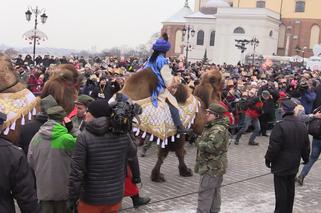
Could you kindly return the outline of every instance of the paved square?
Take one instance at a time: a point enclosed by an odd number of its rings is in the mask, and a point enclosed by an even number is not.
[[[274,199],[273,176],[271,174],[246,181],[241,181],[249,178],[269,173],[264,163],[264,157],[268,144],[268,137],[258,137],[257,140],[260,144],[259,146],[247,146],[249,134],[242,136],[239,146],[231,144],[228,154],[229,165],[227,173],[224,177],[223,185],[227,185],[222,188],[222,213],[270,213],[274,211]],[[155,213],[161,212],[174,213],[188,213],[195,212],[197,204],[197,195],[199,180],[199,175],[195,173],[193,177],[184,178],[179,176],[178,169],[178,161],[174,153],[170,153],[163,165],[161,170],[165,175],[166,183],[155,183],[150,181],[150,174],[157,158],[157,149],[155,144],[145,158],[140,158],[140,164],[143,187],[140,193],[143,196],[150,196],[152,200],[151,204],[135,209],[132,208],[131,199],[126,197],[123,201],[123,212],[132,213],[130,212]],[[294,209],[294,213],[321,213],[321,164],[318,160],[313,167],[310,173],[305,180],[305,185],[302,187],[297,186]],[[186,156],[186,163],[190,168],[194,168],[196,153],[196,147],[186,144],[187,155]],[[189,195],[177,198],[173,197],[189,194]]]

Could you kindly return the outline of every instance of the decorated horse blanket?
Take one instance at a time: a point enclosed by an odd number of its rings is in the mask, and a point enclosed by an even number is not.
[[[39,103],[40,99],[36,97],[35,97],[33,93],[27,89],[23,90],[15,93],[0,93],[0,111],[6,114],[7,115],[7,119],[4,123],[3,125],[5,130],[4,131],[4,135],[8,135],[10,130],[15,130],[17,120],[21,118],[21,125],[25,125],[26,119],[31,120],[33,115],[36,115],[36,107]]]
[[[163,148],[167,145],[169,140],[174,143],[175,139],[175,135],[178,139],[180,136],[176,134],[176,128],[173,122],[168,104],[160,100],[157,108],[153,106],[151,98],[148,98],[134,102],[140,105],[143,111],[141,115],[139,116],[140,122],[135,125],[133,129],[137,136],[141,135],[144,139],[148,133],[150,136],[150,141],[157,141],[157,144],[162,146]],[[191,94],[184,104],[179,104],[179,111],[182,122],[185,127],[190,128],[194,122],[197,111],[198,112],[200,105],[199,101]]]

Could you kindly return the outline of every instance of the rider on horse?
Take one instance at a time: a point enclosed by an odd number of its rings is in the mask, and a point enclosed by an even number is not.
[[[180,118],[179,112],[178,108],[179,108],[176,98],[171,94],[168,88],[172,87],[173,78],[169,64],[168,60],[165,55],[168,50],[169,52],[171,45],[168,40],[168,36],[165,32],[160,38],[154,43],[152,48],[154,52],[153,52],[151,56],[146,63],[145,68],[150,68],[156,76],[158,81],[157,86],[152,93],[152,102],[154,107],[158,107],[158,99],[166,101],[169,107],[170,111],[174,124],[177,129],[177,134],[185,134],[191,132],[184,127]]]

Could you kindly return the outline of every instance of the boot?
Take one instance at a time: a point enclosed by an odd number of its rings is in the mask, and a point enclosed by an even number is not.
[[[251,141],[247,144],[249,145],[256,146],[260,144],[254,141]]]
[[[300,176],[296,177],[295,181],[301,186],[303,186],[304,182],[304,177]]]
[[[140,206],[148,204],[151,200],[149,197],[140,197],[139,195],[136,195],[131,197],[132,199],[134,208],[136,208]]]
[[[187,129],[182,125],[181,125],[177,127],[177,134],[191,134],[192,132],[192,130],[191,129]]]

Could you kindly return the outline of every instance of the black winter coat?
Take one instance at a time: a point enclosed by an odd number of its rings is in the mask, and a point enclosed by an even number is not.
[[[78,136],[76,146],[72,157],[71,172],[69,183],[69,198],[73,203],[80,198],[83,201],[92,205],[103,205],[116,204],[122,200],[124,192],[124,184],[126,173],[128,158],[133,158],[136,154],[136,148],[130,139],[128,135],[114,135],[108,132],[108,123],[106,117],[100,117],[87,124],[86,129]]]
[[[34,183],[35,183],[34,177],[30,168],[27,162],[27,160],[21,148],[15,146],[7,140],[0,137],[0,213],[15,213],[15,207],[13,199],[16,199],[22,213],[40,213],[40,208],[38,204],[35,187]]]
[[[277,175],[292,175],[297,174],[300,164],[301,157],[305,163],[309,161],[310,147],[308,133],[305,124],[297,119],[294,115],[286,115],[281,122],[277,123],[273,129],[270,138],[268,149],[266,153],[265,158],[268,162],[272,162],[271,172]]]
[[[317,86],[315,90],[316,94],[316,98],[313,104],[313,110],[320,106],[321,106],[321,85],[318,86],[318,88]]]
[[[35,119],[30,122],[25,124],[26,125],[21,126],[21,129],[20,140],[18,144],[23,150],[26,155],[27,155],[29,145],[34,135],[38,132],[40,128],[48,119],[49,118],[45,115],[43,114],[39,114],[37,115],[36,115]]]

